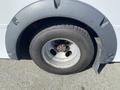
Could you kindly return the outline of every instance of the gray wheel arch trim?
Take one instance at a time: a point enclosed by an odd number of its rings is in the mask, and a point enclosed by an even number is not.
[[[41,0],[39,1],[34,3],[26,7],[16,14],[14,18],[13,18],[8,26],[6,34],[6,46],[8,54],[11,58],[16,59],[17,59],[16,48],[16,46],[17,40],[19,36],[27,26],[36,21],[44,18],[53,17],[65,17],[74,19],[82,22],[86,24],[90,27],[97,33],[100,38],[101,44],[100,44],[98,40],[99,47],[98,50],[97,58],[95,61],[94,67],[98,67],[99,63],[104,63],[111,62],[116,54],[117,42],[114,30],[112,26],[106,17],[97,10],[94,8],[86,4],[79,1],[73,0],[59,0],[59,3],[56,9],[55,5],[55,1],[58,1],[56,0]]]

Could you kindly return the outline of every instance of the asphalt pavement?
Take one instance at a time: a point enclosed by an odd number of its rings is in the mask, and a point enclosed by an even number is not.
[[[120,63],[112,64],[108,64],[103,70],[100,74],[96,74],[92,68],[83,72],[75,74],[69,75],[57,75],[49,73],[41,69],[35,65],[33,61],[29,60],[23,60],[19,61],[13,60],[9,60],[1,59],[0,62],[0,90],[120,90]]]

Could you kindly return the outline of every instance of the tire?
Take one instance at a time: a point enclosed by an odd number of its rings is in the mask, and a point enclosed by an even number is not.
[[[30,44],[29,51],[30,51],[30,55],[34,62],[41,68],[48,72],[54,73],[57,74],[71,74],[83,71],[84,69],[85,71],[93,60],[95,52],[94,54],[94,46],[91,38],[88,32],[82,28],[77,26],[71,25],[55,25],[57,26],[52,26],[45,29],[39,32],[32,40]],[[56,38],[63,38],[73,41],[78,47],[80,51],[80,58],[78,59],[77,63],[76,63],[72,66],[71,67],[63,68],[55,67],[46,62],[42,52],[43,48],[47,42],[53,39],[55,39]],[[75,58],[79,55],[79,52],[76,57]],[[73,59],[71,61],[75,59],[73,57]],[[76,58],[75,60],[77,60]],[[67,65],[66,63],[65,65]],[[64,66],[64,63],[63,64]]]

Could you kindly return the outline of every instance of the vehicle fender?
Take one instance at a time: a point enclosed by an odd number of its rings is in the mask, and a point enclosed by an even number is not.
[[[99,37],[99,39],[97,39],[98,49],[97,56],[95,62],[96,63],[94,67],[99,67],[97,66],[101,63],[104,63],[111,62],[116,54],[117,44],[116,36],[113,28],[111,24],[107,18],[100,12],[93,7],[89,5],[79,1],[75,0],[40,0],[40,1],[33,3],[27,6],[17,13],[13,18],[9,24],[7,28],[6,37],[6,46],[8,54],[11,58],[16,59],[17,59],[16,46],[19,35],[25,30],[25,28],[34,22],[45,18],[52,17],[65,17],[77,20],[83,23],[84,23],[90,27],[96,32]]]

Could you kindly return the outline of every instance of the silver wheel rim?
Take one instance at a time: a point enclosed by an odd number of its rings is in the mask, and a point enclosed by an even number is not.
[[[64,69],[65,68],[69,68],[73,66],[78,63],[79,59],[80,61],[81,53],[79,47],[78,48],[77,44],[74,44],[76,43],[72,41],[64,38],[55,38],[57,39],[48,40],[50,41],[46,42],[42,48],[42,56],[46,63],[56,68],[60,68]]]

